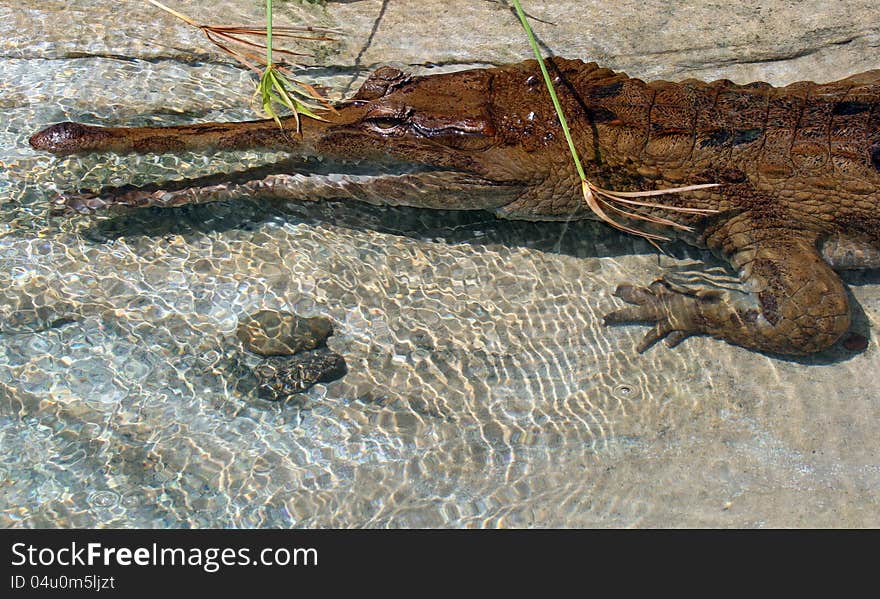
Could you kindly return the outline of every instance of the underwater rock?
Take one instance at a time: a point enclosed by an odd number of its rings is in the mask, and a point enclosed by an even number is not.
[[[332,322],[324,317],[304,318],[291,313],[271,310],[263,310],[241,320],[237,329],[237,336],[248,350],[267,358],[253,370],[258,382],[258,395],[264,399],[281,402],[294,394],[304,392],[319,382],[329,382],[339,379],[347,373],[347,367],[343,357],[326,348],[326,340],[333,333]]]
[[[256,367],[254,373],[259,381],[258,393],[261,398],[273,401],[282,401],[295,394],[305,392],[318,382],[330,382],[343,377],[347,372],[347,367],[343,357],[325,348],[319,348],[312,351],[304,352],[295,356],[280,358],[276,357],[270,358]]]
[[[291,313],[271,310],[263,310],[241,320],[237,329],[237,336],[248,350],[262,356],[287,356],[323,346],[333,331],[332,323],[329,319],[321,317],[303,318]]]

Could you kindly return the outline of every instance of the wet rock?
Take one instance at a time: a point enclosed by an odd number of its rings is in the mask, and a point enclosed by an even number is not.
[[[253,369],[259,381],[258,393],[261,398],[273,401],[282,401],[295,394],[305,392],[318,382],[330,382],[343,377],[347,372],[347,367],[343,357],[325,348],[319,348],[312,351],[304,352],[295,356],[280,358],[270,358]]]
[[[263,310],[241,320],[237,330],[237,336],[248,350],[267,358],[252,371],[258,380],[258,393],[260,397],[273,401],[282,401],[295,394],[304,392],[317,383],[337,380],[346,374],[347,368],[343,357],[330,351],[326,346],[326,341],[333,331],[331,320],[322,317],[304,318],[291,313],[271,310]]]
[[[304,318],[291,313],[271,310],[263,310],[241,320],[237,329],[237,336],[248,350],[262,356],[287,356],[321,347],[325,344],[326,340],[333,332],[332,323],[329,319],[321,317]]]

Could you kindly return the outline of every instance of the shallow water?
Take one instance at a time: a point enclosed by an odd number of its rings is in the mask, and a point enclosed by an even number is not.
[[[150,31],[107,9],[106,22],[133,29],[127,36],[94,19],[65,32],[78,42],[65,46],[64,37],[26,44],[21,32],[31,20],[16,3],[0,4],[0,38],[8,41],[0,61],[0,437],[0,526],[154,527],[437,526],[880,526],[880,355],[874,338],[863,354],[837,349],[804,363],[775,359],[703,338],[690,339],[672,351],[661,345],[640,356],[633,349],[646,330],[640,327],[603,328],[600,317],[617,303],[610,293],[620,282],[649,282],[667,270],[708,258],[679,246],[661,260],[649,245],[589,222],[568,225],[503,222],[481,213],[452,213],[346,204],[237,201],[92,219],[49,218],[46,204],[57,190],[192,176],[279,159],[281,155],[259,153],[165,156],[56,158],[31,151],[25,139],[46,124],[68,119],[105,124],[160,124],[253,118],[243,99],[252,89],[248,73],[209,54],[192,54],[201,41],[183,29],[169,42],[148,44]],[[350,374],[283,405],[258,399],[250,369],[258,360],[244,352],[234,334],[239,319],[265,308],[331,317],[337,328],[329,347],[346,358]],[[869,326],[880,317],[880,287],[876,274],[847,275]],[[340,91],[362,72],[339,67],[314,73]],[[39,3],[40,10],[87,9],[103,2]],[[334,24],[332,9],[306,8],[323,24]]]

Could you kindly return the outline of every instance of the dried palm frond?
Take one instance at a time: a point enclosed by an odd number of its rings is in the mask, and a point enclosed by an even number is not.
[[[649,240],[668,241],[668,237],[653,233],[642,231],[622,224],[611,217],[602,209],[603,205],[624,217],[630,219],[646,221],[661,226],[668,226],[690,232],[693,228],[659,216],[643,214],[625,210],[614,204],[621,204],[688,214],[705,215],[717,213],[717,210],[711,209],[681,207],[652,202],[637,201],[630,198],[650,197],[669,194],[686,192],[715,187],[719,185],[714,183],[691,185],[673,188],[633,192],[622,192],[603,189],[596,186],[586,179],[582,179],[582,192],[588,206],[602,221],[619,230],[644,237]]]
[[[272,37],[313,41],[334,41],[333,35],[341,34],[337,30],[307,26],[301,27],[272,27],[269,20],[267,27],[206,25],[199,23],[190,17],[155,0],[145,0],[150,4],[201,30],[210,42],[260,76],[257,93],[260,97],[263,110],[281,124],[271,104],[276,102],[289,108],[296,118],[299,129],[299,114],[319,119],[313,111],[321,108],[333,110],[332,105],[315,87],[294,78],[292,71],[284,66],[270,63],[272,51],[290,57],[306,55],[281,48],[269,47]]]

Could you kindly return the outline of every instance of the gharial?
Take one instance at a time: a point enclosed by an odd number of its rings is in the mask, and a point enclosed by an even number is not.
[[[645,82],[590,63],[556,58],[548,62],[576,144],[587,158],[587,176],[603,188],[625,191],[714,183],[718,186],[662,196],[655,202],[621,203],[603,199],[603,211],[630,230],[659,231],[720,254],[740,274],[739,289],[687,289],[660,280],[646,287],[620,285],[614,293],[630,305],[605,316],[605,323],[653,322],[640,350],[665,337],[671,346],[694,334],[707,334],[756,351],[805,355],[828,348],[850,328],[851,312],[846,288],[834,269],[880,267],[880,69],[826,84],[803,82],[776,88],[763,82],[739,86],[729,81]],[[569,151],[535,60],[506,66],[416,77],[386,66],[375,71],[352,98],[321,114],[325,121],[304,118],[299,132],[291,118],[280,129],[273,120],[166,127],[107,128],[68,122],[53,125],[30,138],[32,147],[60,154],[91,151],[158,152],[264,147],[323,157],[323,177],[307,177],[295,158],[281,165],[287,172],[245,171],[229,174],[221,183],[213,177],[63,195],[55,200],[55,208],[83,213],[110,206],[175,206],[243,195],[286,198],[343,197],[375,203],[441,209],[486,210],[504,218],[536,221],[597,218],[585,203]],[[373,178],[345,161],[367,161],[381,172]]]

